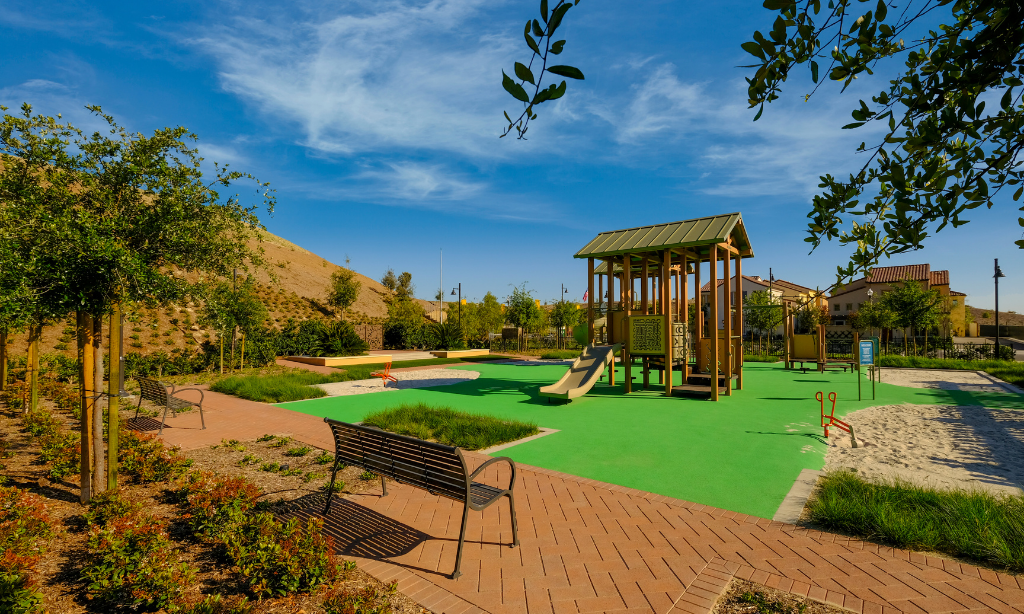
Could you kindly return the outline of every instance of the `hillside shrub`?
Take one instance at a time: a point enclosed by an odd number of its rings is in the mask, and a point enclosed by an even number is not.
[[[178,561],[174,545],[168,537],[166,522],[141,513],[111,519],[103,526],[93,526],[89,533],[87,559],[81,573],[86,586],[89,598],[113,609],[164,609],[174,602],[195,577],[196,570],[186,563]]]
[[[162,441],[151,435],[141,434],[128,430],[122,430],[120,438],[120,468],[122,475],[136,483],[162,482],[178,478],[192,465],[192,461],[178,454],[179,447],[167,448]]]
[[[254,507],[261,493],[259,488],[243,477],[232,477],[203,472],[193,472],[180,492],[187,508],[184,517],[193,534],[209,539],[223,539],[240,524]]]
[[[342,569],[333,554],[332,540],[323,534],[323,521],[316,518],[309,518],[303,527],[295,517],[281,523],[268,513],[251,514],[227,539],[226,544],[229,556],[247,582],[250,591],[259,598],[281,596],[302,592],[310,592],[326,584],[332,584],[341,574]]]

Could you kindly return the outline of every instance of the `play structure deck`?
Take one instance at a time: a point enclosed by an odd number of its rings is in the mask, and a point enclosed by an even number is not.
[[[721,215],[600,233],[573,256],[588,260],[588,344],[606,346],[621,345],[621,359],[625,369],[625,393],[633,392],[633,362],[639,358],[644,389],[650,387],[650,371],[657,371],[666,395],[698,393],[717,401],[720,394],[731,395],[734,387],[743,389],[742,329],[743,325],[742,260],[754,256],[740,213]],[[711,284],[706,308],[699,300],[704,263]],[[696,322],[689,322],[690,291],[697,297]],[[683,386],[673,386],[672,372],[681,371]],[[727,309],[726,317],[720,317],[720,309]],[[731,269],[735,260],[735,278]]]
[[[560,380],[553,385],[540,387],[540,395],[545,397],[570,400],[586,394],[601,377],[605,367],[610,368],[609,373],[613,375],[615,354],[621,350],[621,345],[603,346],[597,346],[591,345],[586,347],[583,353],[575,360],[570,368]],[[615,383],[610,379],[609,384]]]

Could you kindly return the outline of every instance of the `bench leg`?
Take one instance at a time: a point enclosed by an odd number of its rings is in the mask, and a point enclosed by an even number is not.
[[[206,429],[205,424],[205,420],[203,412],[202,403],[201,405],[200,403],[199,408],[201,419],[202,429],[204,430]]]
[[[511,547],[515,547],[519,544],[517,532],[517,527],[516,514],[514,500],[514,495],[510,492],[508,496],[510,504],[511,521],[513,534],[513,540]]]
[[[135,415],[133,419],[137,419],[139,412],[141,408],[142,395],[140,390],[139,402],[137,406],[137,410]]]
[[[384,476],[383,475],[379,477],[381,477],[382,491],[382,497],[387,495],[386,481]]]
[[[169,408],[169,406],[165,406],[165,409],[161,423],[160,428],[158,432],[158,436],[162,434],[162,431],[165,425],[166,420],[167,416],[167,412]]]
[[[323,515],[326,516],[330,513],[334,490],[333,489],[335,483],[338,461],[336,457],[333,467],[330,484],[327,493],[327,500]]]
[[[451,576],[451,579],[456,579],[461,576],[461,558],[463,550],[468,518],[469,505],[468,500],[464,506],[464,510],[458,547],[457,552],[455,568]]]

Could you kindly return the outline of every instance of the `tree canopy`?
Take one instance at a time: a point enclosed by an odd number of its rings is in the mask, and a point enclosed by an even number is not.
[[[340,268],[332,274],[328,291],[327,302],[340,314],[342,319],[344,319],[344,313],[357,299],[361,286],[361,282],[357,279],[354,271],[344,268]]]

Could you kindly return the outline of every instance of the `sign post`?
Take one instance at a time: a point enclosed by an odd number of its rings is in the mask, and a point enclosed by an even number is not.
[[[858,364],[871,366],[871,370],[873,375],[874,367],[875,348],[873,340],[864,340],[859,342],[858,360]],[[872,399],[875,400],[875,386],[874,377],[872,377]],[[861,379],[862,378],[858,377],[858,395],[860,400]]]

